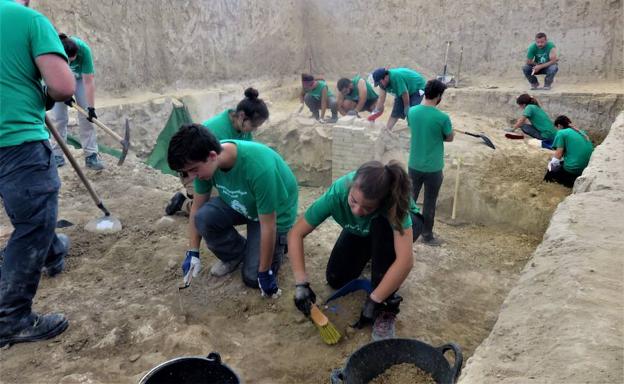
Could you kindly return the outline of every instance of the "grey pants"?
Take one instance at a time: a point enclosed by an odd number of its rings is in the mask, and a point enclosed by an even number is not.
[[[433,230],[435,215],[436,204],[438,195],[443,179],[443,171],[433,172],[420,172],[413,169],[409,168],[409,175],[412,181],[413,193],[413,197],[414,201],[417,201],[421,189],[424,184],[424,194],[422,214],[424,219],[424,224],[422,233],[422,237],[427,240],[431,239],[433,236]]]
[[[94,153],[98,153],[96,130],[93,124],[88,121],[86,117],[79,113],[78,118],[81,144],[86,156],[88,156]],[[65,142],[67,141],[68,107],[64,102],[56,102],[52,110],[52,118],[61,136]],[[85,87],[82,79],[76,79],[76,85],[75,98],[77,104],[86,110],[89,106],[86,97]],[[63,155],[61,148],[54,141],[53,146],[54,154],[61,156]]]
[[[315,99],[311,94],[306,94],[304,97],[304,101],[305,103],[313,114],[315,118],[319,119],[319,112],[321,108],[321,99]],[[331,111],[333,118],[337,118],[337,102],[335,96],[328,96],[328,107]]]
[[[219,197],[214,197],[198,209],[195,218],[195,226],[205,241],[209,249],[222,261],[226,262],[241,259],[243,264],[241,269],[243,282],[249,287],[258,288],[257,276],[260,259],[260,244],[261,234],[259,222],[250,220],[230,207]],[[277,274],[284,254],[284,248],[286,244],[287,233],[277,233],[271,270]],[[247,239],[239,234],[234,226],[246,224],[247,228]]]

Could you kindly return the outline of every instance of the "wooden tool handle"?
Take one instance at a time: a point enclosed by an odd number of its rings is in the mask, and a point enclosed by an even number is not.
[[[59,145],[80,179],[83,183],[94,201],[98,207],[103,204],[101,200],[80,168],[78,164],[64,141],[53,124],[50,120],[46,114],[45,119],[45,123],[55,139],[57,144]]]
[[[454,196],[452,210],[452,217],[451,215],[452,220],[456,220],[456,209],[457,205],[458,195],[460,176],[460,172],[461,158],[457,158],[457,166],[455,182]]]
[[[327,317],[323,314],[316,304],[312,304],[311,307],[311,311],[310,316],[313,322],[318,326],[323,326],[327,325],[329,321]]]
[[[125,140],[123,138],[111,129],[105,125],[96,118],[95,118],[93,119],[92,119],[94,124],[95,124],[103,130],[108,134],[120,142],[122,142]],[[88,117],[88,112],[86,111],[76,103],[72,103],[72,107],[73,107],[79,112],[85,116]]]

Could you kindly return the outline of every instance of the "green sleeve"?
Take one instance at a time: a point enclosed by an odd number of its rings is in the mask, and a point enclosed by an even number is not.
[[[304,215],[305,220],[313,227],[316,227],[322,223],[326,219],[331,215],[331,196],[326,192],[313,203],[306,211]]]
[[[258,215],[270,214],[278,211],[278,197],[284,195],[285,187],[281,179],[277,175],[277,170],[268,170],[270,171],[261,172],[252,180],[251,187],[253,193],[255,197]]]
[[[48,19],[47,19],[42,15],[38,15],[32,19],[32,22],[30,26],[31,42],[31,51],[34,58],[45,54],[56,54],[62,57],[66,60],[68,60],[61,42],[56,31]]]
[[[452,128],[452,126],[450,118],[447,116],[445,116],[445,118],[442,129],[442,132],[445,137],[451,134]]]
[[[410,211],[408,211],[402,223],[402,228],[405,229],[411,228],[413,224],[411,217]]]
[[[552,149],[557,149],[561,148],[565,149],[565,140],[563,131],[559,131],[557,132],[552,145]]]
[[[84,44],[82,47],[82,74],[93,74],[95,73],[92,55],[90,47],[88,45]]]
[[[535,105],[531,104],[526,106],[523,112],[523,116],[524,116],[530,119],[533,117],[535,108]]]
[[[535,56],[536,50],[537,48],[535,44],[531,44],[528,49],[527,52],[527,59],[533,59]]]
[[[195,193],[201,195],[210,195],[212,189],[213,183],[212,181],[201,180],[197,178],[195,178],[193,182],[194,188]]]

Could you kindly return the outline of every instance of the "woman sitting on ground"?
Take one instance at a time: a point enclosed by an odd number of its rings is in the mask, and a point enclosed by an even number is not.
[[[373,340],[394,337],[394,323],[402,298],[395,293],[405,280],[413,266],[412,245],[422,230],[423,220],[411,196],[410,180],[407,173],[398,162],[393,161],[385,165],[377,161],[371,161],[362,165],[359,169],[336,180],[325,193],[312,204],[291,230],[288,237],[288,249],[296,285],[294,305],[307,316],[316,297],[309,284],[304,261],[304,238],[326,219],[331,216],[343,229],[330,255],[326,271],[327,283],[336,290],[360,276],[367,262],[371,259],[372,291],[367,298],[355,327],[360,328],[373,323]]]
[[[550,182],[557,182],[567,187],[572,188],[577,177],[582,174],[590,159],[593,149],[593,145],[585,131],[575,128],[570,119],[564,115],[560,115],[555,120],[555,125],[558,129],[552,145],[555,153],[548,165],[548,171],[544,177],[544,180]]]
[[[517,98],[516,102],[523,111],[523,116],[519,118],[515,124],[510,130],[513,131],[520,129],[526,134],[543,142],[543,147],[549,148],[555,135],[556,131],[552,122],[547,114],[540,106],[536,99],[527,94],[522,94]]]

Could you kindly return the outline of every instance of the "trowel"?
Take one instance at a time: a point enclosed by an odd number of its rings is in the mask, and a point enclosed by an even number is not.
[[[45,119],[45,123],[75,171],[99,209],[104,213],[104,216],[90,221],[86,224],[85,229],[90,232],[99,233],[112,233],[120,231],[122,228],[121,222],[116,217],[112,216],[99,197],[84,174],[64,141],[61,137],[56,128],[46,114]]]

